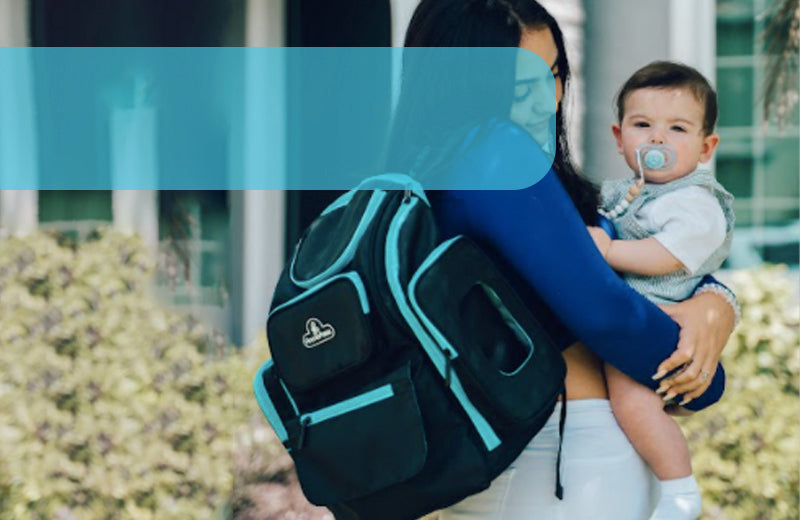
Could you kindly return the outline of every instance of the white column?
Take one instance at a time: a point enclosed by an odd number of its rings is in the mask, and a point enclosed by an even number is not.
[[[117,230],[130,234],[139,234],[153,254],[158,251],[158,208],[156,188],[158,177],[157,128],[156,109],[137,102],[133,108],[111,109],[110,126],[110,138],[111,146],[110,161],[112,185],[112,207],[114,226]]]
[[[566,122],[573,159],[579,164],[583,164],[583,124],[585,112],[584,73],[583,62],[584,50],[584,30],[585,14],[581,0],[540,0],[540,2],[557,21],[562,32],[570,65],[571,75],[571,85],[568,95],[565,99],[568,118]]]
[[[402,47],[405,37],[406,30],[409,24],[413,14],[420,0],[390,0],[391,18],[391,41],[393,47]]]
[[[392,47],[397,48],[403,47],[406,31],[416,8],[420,0],[390,0],[391,36]],[[391,106],[393,112],[396,107],[401,89],[402,52],[399,49],[392,51],[391,57],[392,61],[391,68]]]
[[[28,21],[28,0],[0,0],[0,47],[10,47],[29,46]]]
[[[712,85],[716,85],[716,5],[714,0],[670,0],[670,24],[669,59],[687,64],[695,68],[707,78]],[[715,156],[705,166],[713,171],[715,164]]]
[[[147,246],[154,254],[158,249],[158,192],[154,190],[112,190],[112,210],[115,229],[128,234],[139,234]]]
[[[4,53],[0,49],[0,186],[14,186],[14,180],[24,179],[24,187],[36,187],[38,177],[37,148],[36,141],[32,70],[29,53],[18,50],[9,50]],[[0,235],[24,235],[34,231],[38,224],[38,193],[34,190],[0,190]],[[28,0],[0,0],[0,47],[24,47],[29,45],[28,22]]]
[[[285,232],[285,192],[281,190],[250,190],[231,192],[233,265],[232,309],[233,339],[238,343],[249,343],[262,332],[274,288],[283,267]],[[285,73],[281,60],[276,60],[273,54],[267,62],[246,50],[247,54],[245,69],[245,87],[242,126],[234,134],[234,139],[242,149],[242,160],[238,162],[247,186],[249,180],[286,171],[284,115],[285,92],[283,86]],[[283,0],[247,0],[246,42],[248,47],[279,47],[285,45]],[[267,147],[259,140],[268,135],[278,140]],[[266,150],[275,150],[276,154],[267,154]]]
[[[687,64],[695,68],[714,84],[716,76],[716,8],[714,0],[670,0],[670,26],[669,59]]]
[[[31,190],[0,190],[0,238],[4,238],[11,235],[16,236],[23,236],[36,230],[38,223],[38,196],[37,191]]]
[[[281,47],[285,45],[285,37],[284,33],[285,15],[284,8],[285,0],[247,0],[245,19],[246,19],[246,45],[252,47]]]

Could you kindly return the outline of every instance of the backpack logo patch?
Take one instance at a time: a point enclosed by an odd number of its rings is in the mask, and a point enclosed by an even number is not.
[[[306,332],[302,338],[303,345],[307,348],[314,348],[323,344],[333,339],[336,333],[334,327],[329,324],[325,324],[315,316],[307,319],[305,326]]]

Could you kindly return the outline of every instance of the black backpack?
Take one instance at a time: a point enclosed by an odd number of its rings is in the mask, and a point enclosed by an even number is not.
[[[481,491],[512,462],[547,421],[564,389],[565,365],[560,352],[486,254],[464,235],[441,242],[426,195],[418,183],[405,175],[389,174],[370,178],[332,203],[305,231],[277,285],[266,323],[271,356],[254,378],[255,395],[264,414],[293,459],[301,487],[310,502],[330,508],[337,520],[412,520]],[[556,494],[561,497],[559,478]]]

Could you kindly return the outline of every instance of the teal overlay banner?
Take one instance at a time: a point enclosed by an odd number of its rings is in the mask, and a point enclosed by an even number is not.
[[[410,173],[426,189],[520,189],[537,183],[551,167],[555,146],[555,82],[548,64],[529,51],[515,48],[472,49],[457,48],[0,48],[0,190],[349,190],[366,178],[386,172]],[[513,154],[520,164],[514,171],[492,172],[485,168],[455,167],[474,147],[491,138],[493,127],[510,124],[523,140],[493,142],[476,164],[491,163],[491,154]]]

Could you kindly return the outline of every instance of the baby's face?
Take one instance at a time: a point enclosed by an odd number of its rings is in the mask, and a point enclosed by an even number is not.
[[[664,183],[683,177],[696,169],[698,162],[706,162],[710,159],[718,141],[717,134],[704,135],[703,129],[704,106],[688,88],[642,88],[629,93],[624,104],[624,114],[621,123],[611,126],[616,139],[618,151],[624,156],[627,164],[634,172],[638,172],[636,149],[643,144],[667,144],[674,148],[677,155],[675,164],[667,170],[644,170],[645,179],[649,182]]]

